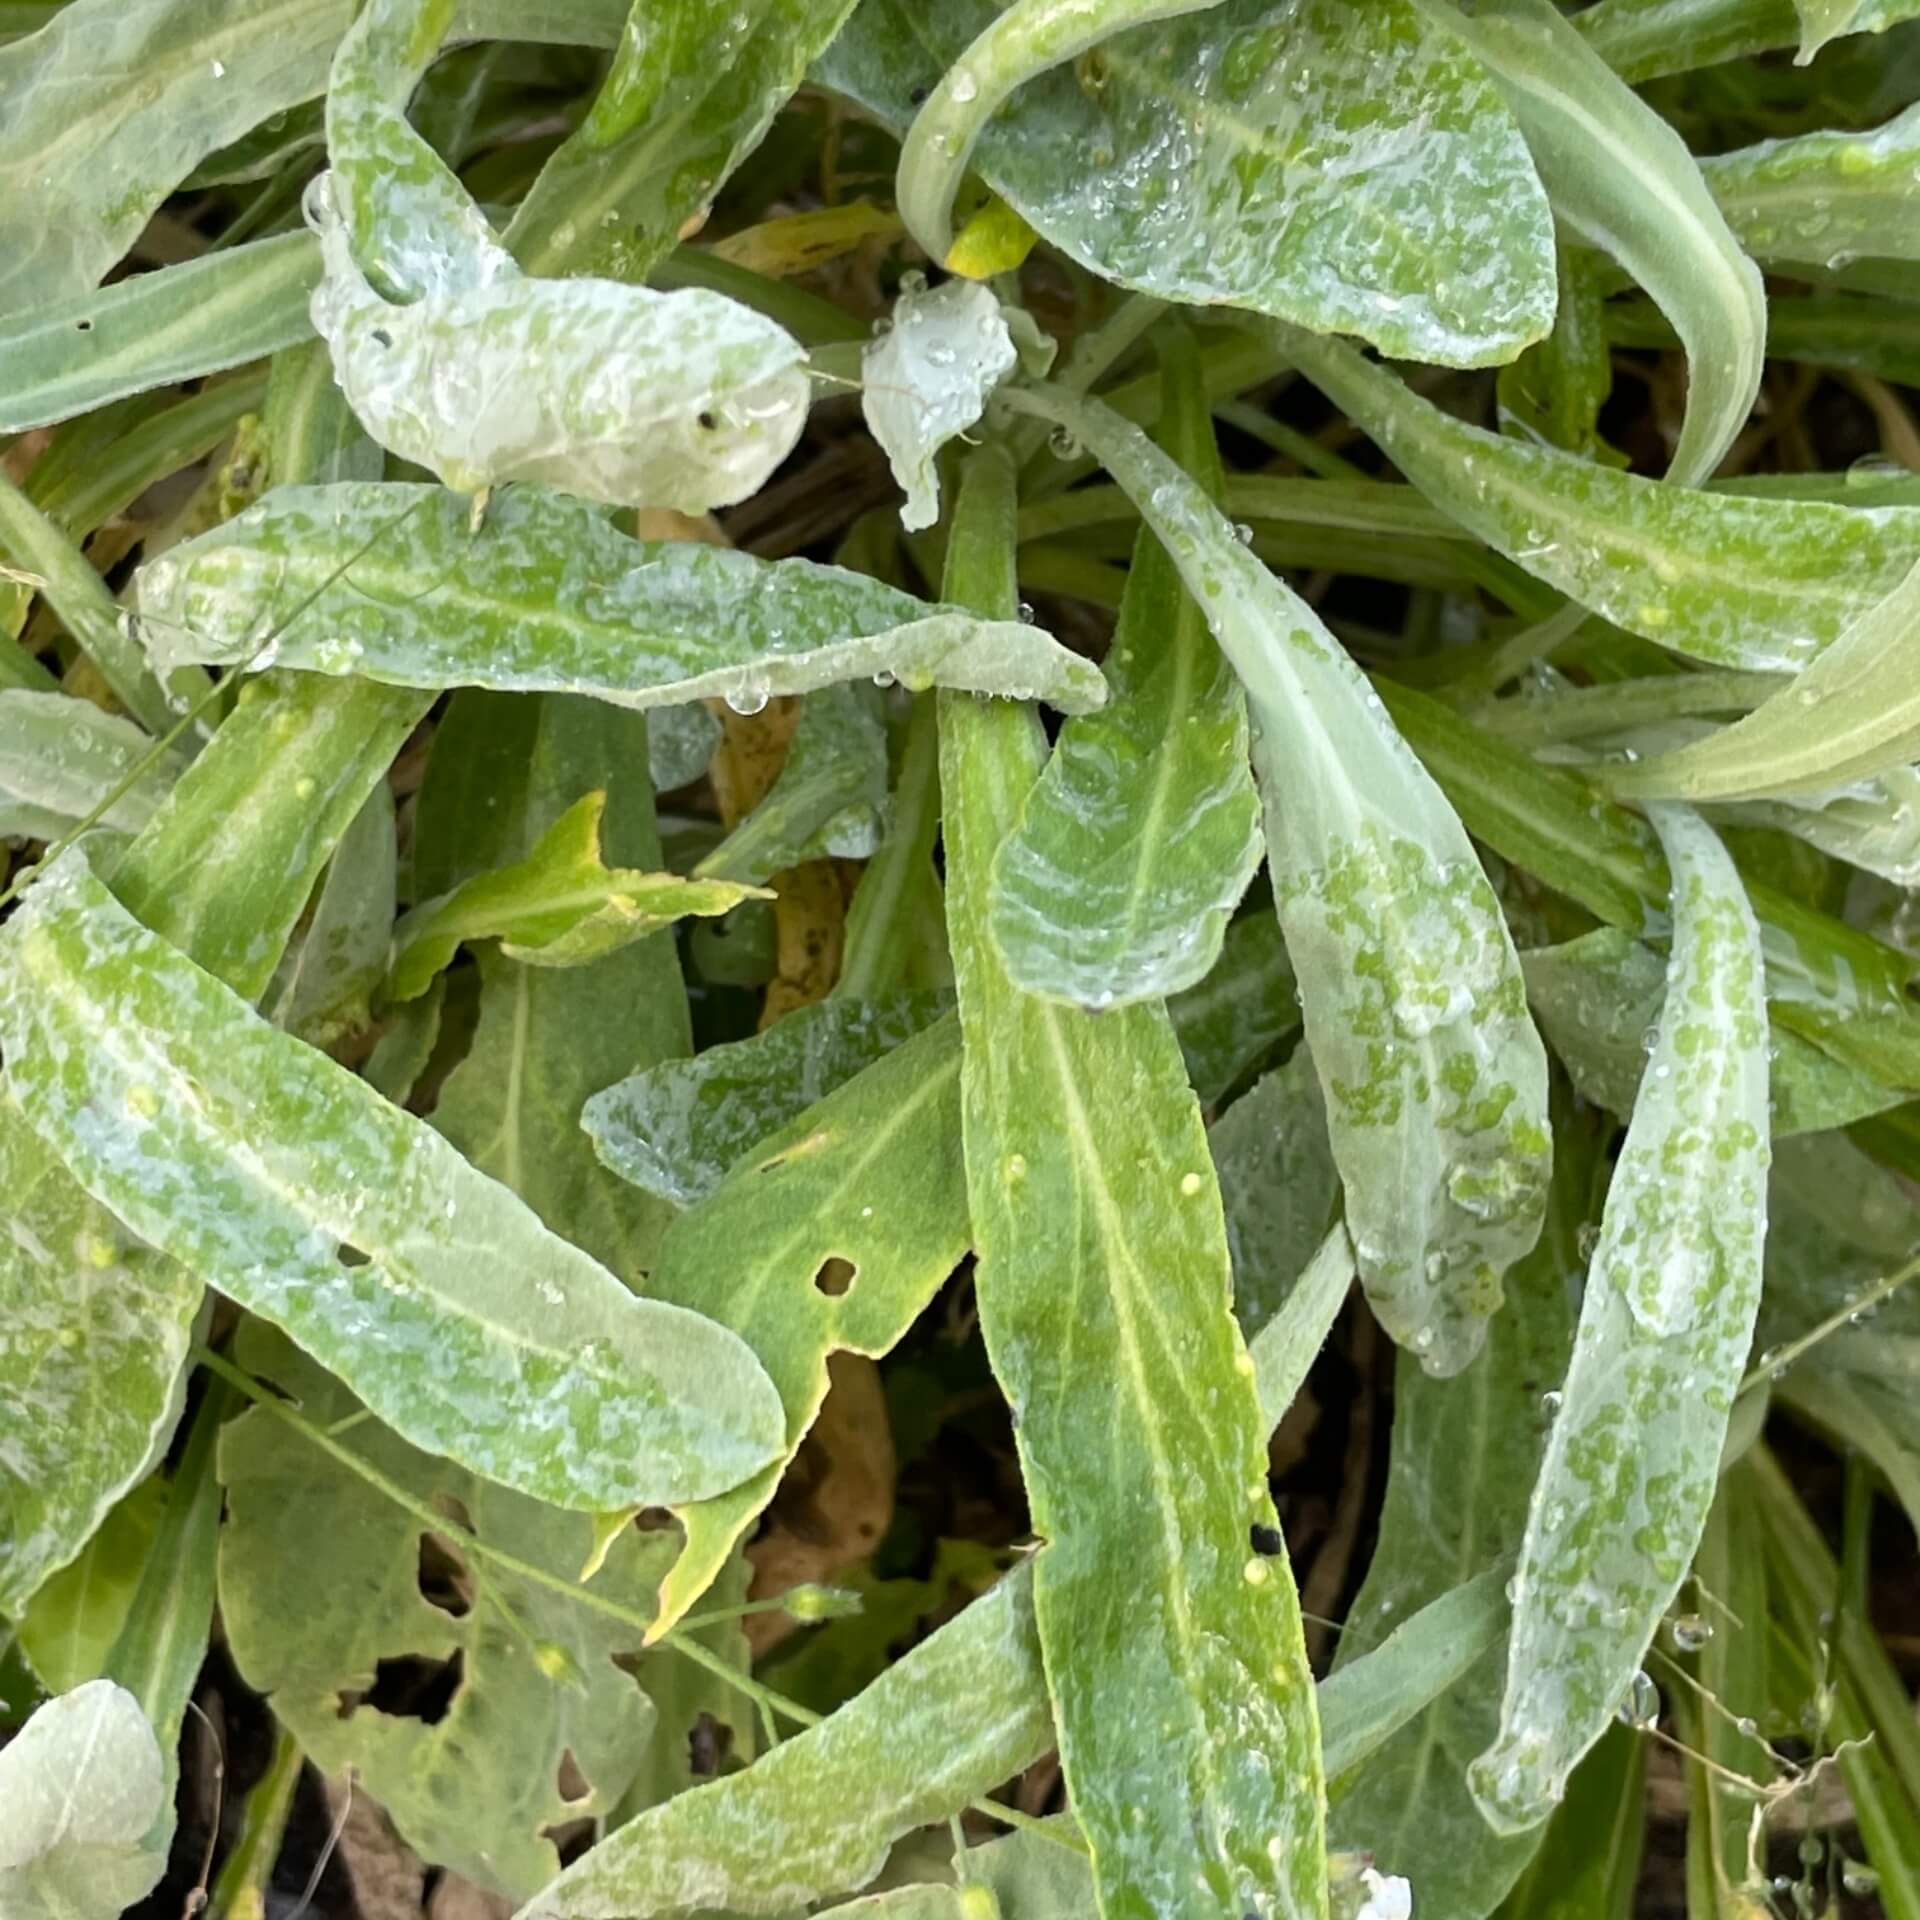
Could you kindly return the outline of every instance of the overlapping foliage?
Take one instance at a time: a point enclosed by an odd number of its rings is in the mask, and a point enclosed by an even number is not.
[[[1524,1920],[1634,1912],[1651,1771],[1679,1781],[1689,1920],[1920,1907],[1920,1739],[1872,1604],[1880,1492],[1920,1525],[1920,1287],[1910,1291],[1920,1112],[1920,479],[1920,242],[1920,91],[1907,0],[1012,0],[737,0],[69,0],[0,14],[0,1025],[0,1603],[17,1649],[0,1770],[0,1920],[263,1910],[308,1765],[378,1803],[417,1859],[527,1920],[861,1911],[918,1920]],[[205,1677],[274,1728],[267,1778],[224,1817],[174,1788]]]

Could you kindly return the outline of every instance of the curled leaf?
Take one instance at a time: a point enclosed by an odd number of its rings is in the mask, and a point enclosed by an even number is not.
[[[389,984],[393,998],[408,1001],[423,992],[463,942],[498,938],[507,957],[543,966],[575,967],[601,957],[687,915],[711,916],[725,913],[744,899],[768,897],[762,889],[715,880],[699,880],[606,867],[600,853],[600,831],[608,795],[602,791],[585,794],[549,827],[524,860],[474,876],[451,893],[412,909],[394,929],[394,958]]]
[[[939,482],[934,460],[940,448],[978,422],[991,391],[1014,369],[1018,356],[1008,325],[990,288],[957,278],[931,290],[904,282],[887,330],[862,350],[862,408],[873,437],[887,454],[896,480],[908,496],[900,520],[910,531],[933,525],[939,514]]]
[[[741,712],[757,712],[771,697],[886,673],[911,686],[945,685],[1087,710],[1106,698],[1101,673],[1037,628],[928,603],[863,575],[798,559],[773,561],[697,542],[629,540],[584,501],[523,487],[494,502],[477,533],[460,498],[434,487],[371,483],[279,488],[238,517],[143,567],[137,586],[143,638],[155,659],[282,665],[424,689],[474,685],[509,691],[574,691],[638,708],[723,696]]]
[[[1532,1495],[1514,1589],[1514,1622],[1498,1733],[1468,1775],[1478,1805],[1497,1832],[1520,1832],[1546,1817],[1574,1764],[1607,1728],[1687,1570],[1705,1525],[1759,1303],[1766,1210],[1768,1045],[1759,932],[1735,867],[1708,827],[1684,809],[1661,807],[1653,815],[1673,873],[1674,953],[1670,981],[1647,1070],[1610,1186],[1562,1397]]]

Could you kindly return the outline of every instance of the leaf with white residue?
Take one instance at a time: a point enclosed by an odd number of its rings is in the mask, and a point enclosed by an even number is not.
[[[1605,1732],[1690,1564],[1713,1498],[1724,1440],[1759,1304],[1766,1209],[1768,1046],[1759,933],[1736,870],[1710,829],[1684,809],[1658,808],[1653,815],[1673,872],[1674,968],[1641,1092],[1612,1177],[1563,1396],[1533,1493],[1514,1591],[1515,1614],[1499,1733],[1469,1772],[1477,1803],[1498,1832],[1522,1831],[1548,1814],[1576,1760]]]
[[[1087,710],[1106,698],[1101,673],[1037,628],[926,602],[865,576],[799,559],[772,561],[692,541],[633,541],[586,503],[535,488],[517,488],[494,502],[476,533],[463,500],[438,488],[371,483],[275,489],[246,513],[149,563],[137,577],[142,633],[155,660],[253,661],[275,619],[285,622],[268,653],[286,666],[422,689],[478,685],[505,691],[575,691],[642,709],[717,695],[747,713],[772,697],[890,672],[908,686],[947,685]]]
[[[1396,376],[1338,342],[1270,326],[1269,337],[1371,436],[1428,499],[1527,571],[1626,630],[1716,666],[1796,672],[1899,586],[1920,559],[1920,509],[1711,493],[1646,480],[1541,445],[1527,445],[1468,425],[1416,395]]]
[[[1735,233],[1758,258],[1838,270],[1859,257],[1920,260],[1920,106],[1915,106],[1869,132],[1826,130],[1765,142],[1700,162],[1709,186]]]
[[[1916,563],[1890,594],[1855,618],[1797,678],[1744,717],[1692,744],[1603,771],[1612,789],[1628,796],[1705,802],[1816,794],[1909,765],[1920,757],[1920,563]]]
[[[1102,1909],[1113,1915],[1236,1910],[1320,1920],[1327,1914],[1320,1740],[1297,1597],[1287,1562],[1259,1551],[1277,1530],[1265,1477],[1265,1431],[1250,1359],[1231,1314],[1226,1238],[1199,1116],[1164,1008],[1150,1002],[1099,1014],[1025,995],[1000,966],[988,919],[991,861],[1045,752],[1037,715],[942,697],[939,718],[948,902],[964,1046],[961,1079],[964,1154],[980,1320],[995,1373],[1011,1404],[1034,1529],[1046,1542],[1034,1566],[1034,1604],[1070,1795],[1092,1850]],[[1013,593],[1014,491],[1011,461],[992,445],[972,459],[955,513],[945,576],[950,591],[985,610],[1007,604]]]
[[[787,1410],[782,1458],[741,1485],[678,1511],[687,1535],[683,1555],[663,1581],[656,1636],[672,1625],[712,1582],[736,1542],[767,1504],[827,1394],[829,1354],[845,1350],[877,1357],[894,1347],[962,1257],[970,1238],[966,1193],[956,1152],[959,1036],[952,1021],[939,1022],[885,1055],[759,1144],[667,1232],[649,1282],[650,1294],[695,1307],[737,1332],[762,1358]]]
[[[1136,542],[1115,635],[1105,666],[1111,698],[1103,710],[1068,722],[995,861],[992,891],[993,934],[1009,973],[1028,992],[1099,1007],[1165,997],[1202,979],[1220,953],[1226,923],[1263,855],[1258,799],[1248,765],[1246,700],[1168,552],[1149,531]],[[1174,455],[1217,498],[1223,482],[1191,336],[1174,333],[1162,350]]]
[[[1066,427],[1116,476],[1175,559],[1247,691],[1276,901],[1322,1086],[1362,1278],[1384,1327],[1438,1373],[1456,1372],[1470,1361],[1500,1300],[1500,1273],[1535,1242],[1543,1215],[1550,1158],[1544,1052],[1529,1020],[1512,940],[1464,827],[1394,727],[1360,670],[1307,606],[1240,543],[1204,491],[1138,431],[1102,405],[1048,389],[1021,394],[1021,403]]]
[[[1667,477],[1678,484],[1699,484],[1712,474],[1743,427],[1758,392],[1766,340],[1766,302],[1759,273],[1738,245],[1702,180],[1700,168],[1677,133],[1619,79],[1549,0],[1483,0],[1460,12],[1438,0],[1422,0],[1486,62],[1523,131],[1559,221],[1579,238],[1612,254],[1670,317],[1687,348],[1690,380],[1687,409]]]
[[[1022,1566],[894,1664],[866,1690],[824,1722],[780,1743],[751,1768],[647,1810],[594,1848],[524,1907],[515,1920],[673,1920],[721,1909],[744,1914],[783,1914],[823,1894],[860,1889],[879,1872],[894,1841],[916,1827],[952,1814],[1040,1757],[1052,1734],[1032,1613],[1031,1575]]]
[[[151,1850],[146,1836],[163,1811],[162,1757],[152,1729],[131,1693],[109,1680],[98,1680],[42,1704],[0,1754],[0,1913],[31,1920],[113,1920],[152,1891],[166,1868],[165,1851]]]
[[[115,1500],[146,1473],[167,1444],[181,1408],[187,1350],[203,1291],[198,1277],[126,1234],[112,1215],[76,1187],[4,1093],[0,1093],[0,1189],[7,1197],[8,1222],[0,1243],[0,1297],[7,1302],[0,1344],[0,1611],[15,1615],[48,1575],[73,1560]]]
[[[606,867],[600,852],[601,821],[608,797],[604,791],[586,794],[549,827],[524,861],[473,876],[454,892],[414,908],[394,929],[394,957],[389,984],[393,998],[406,1001],[423,993],[462,943],[498,938],[507,957],[537,965],[567,967],[585,964],[638,940],[687,915],[711,916],[726,913],[745,898],[766,897],[762,890],[717,880],[701,880]]]
[[[134,774],[155,743],[130,720],[67,694],[8,689],[0,692],[0,836],[55,840],[89,817]],[[102,825],[134,833],[147,823],[184,763],[169,751],[141,773],[100,817]]]
[[[784,330],[736,302],[696,288],[666,294],[599,281],[534,281],[511,275],[400,305],[382,299],[354,265],[344,225],[329,205],[324,177],[308,200],[320,234],[326,274],[314,297],[313,323],[331,350],[336,377],[365,428],[383,445],[467,493],[516,479],[548,484],[601,501],[698,512],[751,495],[790,451],[805,421],[808,391],[801,347]]]
[[[276,1024],[312,1044],[324,1046],[366,1027],[371,1020],[371,1001],[386,970],[396,893],[396,831],[391,789],[381,780],[338,842],[306,930],[278,976],[269,1011]]]
[[[945,444],[977,423],[994,388],[1013,370],[1018,356],[1007,324],[989,287],[955,278],[933,289],[904,284],[886,331],[862,351],[862,408],[873,437],[887,454],[896,480],[907,496],[900,518],[909,531],[933,525],[939,514],[939,482],[934,458]]]
[[[138,1234],[249,1309],[283,1326],[413,1442],[555,1504],[592,1510],[701,1497],[738,1483],[773,1455],[782,1430],[778,1401],[765,1375],[734,1335],[678,1307],[635,1299],[603,1268],[550,1233],[504,1188],[478,1174],[426,1125],[393,1108],[341,1067],[263,1022],[229,990],[132,920],[73,849],[33,887],[0,936],[0,1036],[21,1110],[81,1183]]]
[[[1313,327],[1355,332],[1390,354],[1454,365],[1497,364],[1547,331],[1555,303],[1552,218],[1518,130],[1481,65],[1405,0],[1376,0],[1359,11],[1330,0],[1229,0],[1190,16],[1142,24],[1027,82],[982,129],[972,165],[1045,238],[1107,280],[1170,300],[1251,307]],[[911,0],[866,0],[815,68],[816,78],[905,134],[921,101],[998,15],[992,0],[949,0],[932,10]]]
[[[798,1009],[749,1039],[708,1048],[691,1059],[663,1061],[618,1081],[587,1100],[580,1119],[603,1163],[624,1178],[683,1207],[705,1199],[755,1147],[936,1020],[949,1004],[945,995],[912,992],[869,1001],[839,997]]]

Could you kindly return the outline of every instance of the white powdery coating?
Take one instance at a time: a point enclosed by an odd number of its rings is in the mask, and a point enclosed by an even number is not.
[[[939,489],[935,458],[941,447],[979,421],[989,395],[1012,370],[1018,358],[1010,330],[989,287],[957,278],[929,291],[904,283],[888,331],[862,350],[863,411],[872,434],[887,455],[895,478],[908,496],[899,518],[909,531],[933,526],[939,515]]]
[[[311,302],[314,325],[329,347],[337,380],[363,426],[386,448],[431,469],[463,493],[515,480],[540,482],[607,503],[702,512],[752,495],[792,449],[804,424],[810,392],[802,348],[785,330],[737,302],[701,289],[664,293],[596,279],[540,280],[523,277],[506,260],[474,282],[397,306],[378,295],[354,262],[349,235],[323,175],[309,192],[308,214],[320,236],[326,273]]]
[[[704,1497],[744,1481],[781,1447],[785,1420],[775,1388],[736,1335],[683,1308],[635,1298],[605,1268],[547,1230],[510,1190],[476,1172],[443,1138],[324,1056],[263,1022],[244,1001],[128,916],[74,848],[36,883],[0,937],[0,1038],[19,1108],[81,1184],[137,1234],[293,1337],[413,1443],[555,1505],[594,1511]]]
[[[166,1866],[164,1852],[147,1852],[142,1844],[165,1799],[162,1756],[147,1718],[132,1694],[110,1680],[96,1680],[45,1703],[0,1754],[0,1913],[22,1916],[59,1915],[64,1920],[112,1920],[154,1888]]]
[[[122,784],[154,746],[151,738],[130,719],[106,712],[87,700],[56,692],[9,689],[0,692],[0,836],[53,839],[86,818]],[[146,824],[181,768],[178,757],[164,755],[100,816],[103,824],[124,832],[137,832]]]

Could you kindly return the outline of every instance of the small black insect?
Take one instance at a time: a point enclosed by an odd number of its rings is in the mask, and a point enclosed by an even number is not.
[[[917,85],[910,89],[909,96],[910,105],[918,106],[924,103],[929,93],[929,88],[924,85]]]
[[[1277,1556],[1284,1551],[1284,1537],[1279,1529],[1256,1522],[1250,1528],[1250,1544],[1255,1552],[1264,1556]]]

